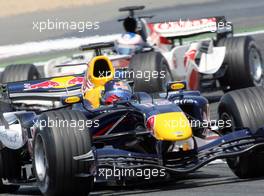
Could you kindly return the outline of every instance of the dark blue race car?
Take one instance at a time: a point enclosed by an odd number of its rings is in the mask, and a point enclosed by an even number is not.
[[[260,176],[264,176],[264,131],[262,127],[264,123],[264,88],[258,87],[234,91],[224,95],[220,101],[218,111],[219,117],[218,121],[211,121],[209,117],[208,100],[196,91],[186,91],[186,82],[168,82],[167,91],[156,98],[146,93],[133,91],[133,81],[124,80],[113,78],[113,68],[110,61],[104,56],[96,56],[87,71],[85,76],[68,76],[30,81],[2,84],[1,88],[0,117],[0,139],[1,143],[0,160],[0,174],[5,183],[0,185],[1,189],[13,191],[23,184],[35,183],[44,195],[87,195],[92,189],[92,184],[96,181],[113,181],[120,184],[141,180],[164,179],[172,175],[185,174],[196,170],[216,159],[226,159],[229,166],[238,177],[245,178]],[[218,135],[216,139],[208,143],[207,138],[208,134]],[[51,103],[48,109],[43,106],[44,101]],[[107,73],[102,75],[98,73]]]

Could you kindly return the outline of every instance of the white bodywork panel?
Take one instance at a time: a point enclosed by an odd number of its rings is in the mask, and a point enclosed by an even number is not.
[[[94,53],[92,52],[84,52],[86,53],[75,54],[71,57],[63,56],[58,58],[52,59],[46,62],[38,63],[39,65],[43,65],[44,67],[44,77],[52,77],[69,75],[82,74],[86,71],[87,67],[87,66],[94,55]],[[129,55],[109,54],[104,54],[108,56],[111,61],[113,61],[114,66],[118,67],[118,60],[123,59],[131,58],[131,56]],[[67,65],[70,64],[79,64],[81,65],[67,66]],[[57,67],[57,65],[64,65],[66,66],[63,66]]]
[[[9,128],[5,128],[5,126],[0,126],[0,140],[4,146],[5,146],[10,149],[18,149],[22,147],[25,143],[26,142],[24,138],[23,137],[23,131],[20,123],[15,114],[19,113],[21,112],[7,112],[9,113],[4,113],[3,115],[6,121],[8,122]]]
[[[44,63],[44,73],[45,77],[49,77],[60,76],[68,75],[81,74],[86,70],[87,66],[88,65],[81,65],[71,66],[67,66],[67,64],[75,64],[87,62],[88,63],[92,57],[93,55],[93,53],[92,52],[87,52],[89,53],[76,54],[71,57],[69,57],[65,56],[53,59],[50,60]],[[56,67],[57,65],[61,65],[63,64],[66,66],[60,67]]]
[[[223,63],[225,56],[225,51],[226,51],[225,47],[213,47],[212,43],[211,41],[209,45],[208,52],[206,53],[202,53],[201,51],[199,62],[199,64],[195,64],[197,63],[193,60],[195,59],[188,58],[187,63],[194,66],[196,70],[200,73],[207,74],[213,74],[217,72],[219,70]],[[196,43],[192,43],[189,48],[185,55],[187,55],[192,51],[196,53],[195,55],[198,55],[201,45],[202,44],[198,42]]]
[[[199,81],[191,81],[191,74],[194,72],[205,74],[213,74],[217,72],[223,64],[225,56],[226,51],[226,47],[213,47],[212,43],[209,39],[210,43],[207,53],[199,51],[203,42],[195,42],[188,45],[176,46],[171,51],[161,52],[166,59],[172,72],[174,80],[186,80],[188,84],[191,83],[195,83]]]

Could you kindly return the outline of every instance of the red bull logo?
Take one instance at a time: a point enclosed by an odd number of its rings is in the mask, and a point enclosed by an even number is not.
[[[25,89],[29,90],[43,88],[41,89],[53,88],[60,85],[58,82],[50,81],[45,81],[40,83],[34,84],[25,84]]]
[[[49,80],[34,84],[25,84],[25,90],[42,89],[59,88],[67,88],[72,86],[79,85],[83,84],[84,78],[85,77],[64,76],[66,77],[53,78]]]
[[[74,84],[73,85],[83,84],[84,78],[85,77],[76,77],[68,81],[68,84],[70,85]]]

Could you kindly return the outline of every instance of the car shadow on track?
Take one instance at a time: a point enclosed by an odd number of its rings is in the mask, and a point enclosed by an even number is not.
[[[223,174],[207,174],[199,171],[195,173],[188,175],[183,178],[166,181],[159,181],[151,183],[145,183],[140,182],[139,184],[134,184],[126,187],[116,186],[95,186],[95,190],[89,195],[94,196],[99,196],[103,195],[108,196],[112,195],[116,196],[120,196],[153,193],[170,191],[174,191],[202,187],[207,187],[217,185],[222,185],[235,183],[244,182],[255,180],[263,180],[263,178],[249,179],[239,179],[234,176],[227,175]],[[36,195],[41,195],[40,191],[34,187],[22,187],[18,192],[11,194],[4,194],[6,195],[13,196],[17,195],[21,196]]]
[[[203,187],[218,185],[222,185],[235,183],[244,182],[255,180],[263,180],[263,178],[249,179],[239,179],[234,176],[225,175],[209,174],[199,174],[200,172],[197,173],[193,175],[191,174],[187,176],[184,178],[179,179],[176,181],[162,181],[154,183],[142,184],[126,187],[97,187],[95,191],[91,193],[92,196],[96,196],[103,195],[108,196],[112,195],[117,196],[134,195],[139,194],[148,194],[160,192],[173,191]]]
[[[27,195],[33,195],[31,196],[36,195],[41,195],[41,193],[37,187],[22,187],[24,188],[20,188],[17,192],[12,194],[13,195],[17,195],[21,196],[24,195],[22,196]],[[11,196],[11,194],[9,195]]]

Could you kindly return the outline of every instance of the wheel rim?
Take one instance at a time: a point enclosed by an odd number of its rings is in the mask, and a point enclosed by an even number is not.
[[[38,135],[35,142],[36,142],[35,145],[34,154],[35,166],[36,174],[39,180],[42,181],[45,179],[46,175],[46,171],[48,167],[47,166],[47,159],[45,151],[44,143],[42,137],[39,135]]]
[[[249,57],[250,69],[251,75],[254,81],[254,82],[259,83],[261,81],[263,73],[262,63],[260,54],[259,53],[256,48],[251,48],[249,53]]]

